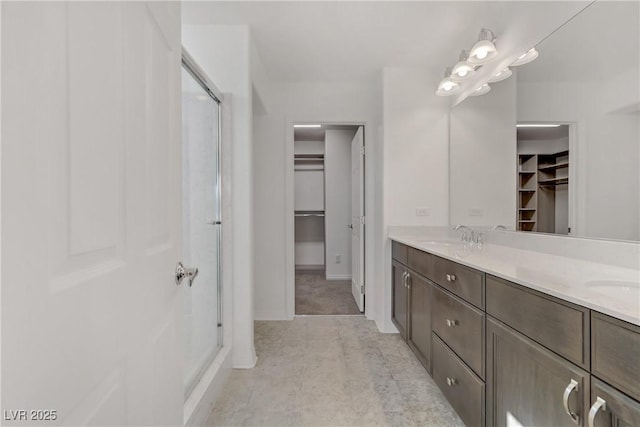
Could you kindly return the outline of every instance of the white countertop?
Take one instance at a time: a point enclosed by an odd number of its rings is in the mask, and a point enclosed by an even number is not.
[[[415,248],[459,263],[536,290],[640,326],[640,270],[545,253],[486,243],[480,247],[473,245],[464,245],[460,240],[438,235],[426,236],[421,233],[411,234],[389,231],[389,238]]]

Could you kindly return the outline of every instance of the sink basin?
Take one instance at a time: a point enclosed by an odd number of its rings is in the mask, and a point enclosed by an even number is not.
[[[584,284],[588,287],[592,288],[615,291],[624,292],[640,292],[640,282],[623,281],[605,280],[595,280],[593,281],[589,281]]]

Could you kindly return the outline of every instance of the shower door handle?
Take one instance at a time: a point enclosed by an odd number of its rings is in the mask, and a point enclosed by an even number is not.
[[[191,287],[194,281],[198,274],[198,268],[192,267],[194,268],[188,268],[184,267],[182,263],[178,262],[175,269],[175,279],[176,285],[180,285],[185,278],[189,279],[188,280],[189,287]]]
[[[222,224],[221,221],[211,221],[213,222],[209,222],[206,224],[211,225],[220,225]]]

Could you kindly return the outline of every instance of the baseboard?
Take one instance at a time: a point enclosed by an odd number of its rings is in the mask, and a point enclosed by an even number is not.
[[[217,399],[221,393],[224,385],[232,369],[231,351],[230,347],[223,347],[207,369],[186,401],[183,408],[184,426],[200,426],[204,425]]]
[[[321,270],[325,270],[325,265],[295,265],[295,270],[315,270],[313,271]]]
[[[379,321],[378,319],[374,319],[375,322],[379,332],[384,333],[399,333],[398,329],[395,326],[390,320],[389,322]]]
[[[348,274],[349,275],[326,275],[326,280],[350,280],[352,279],[352,275]]]

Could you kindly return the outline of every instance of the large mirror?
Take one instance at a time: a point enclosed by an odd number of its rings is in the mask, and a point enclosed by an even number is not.
[[[514,68],[512,78],[491,85],[492,89],[488,94],[467,98],[450,111],[450,157],[451,223],[484,226],[505,225],[508,229],[526,232],[541,232],[583,237],[640,241],[640,3],[600,1],[592,4],[537,45],[539,57],[531,63]]]

